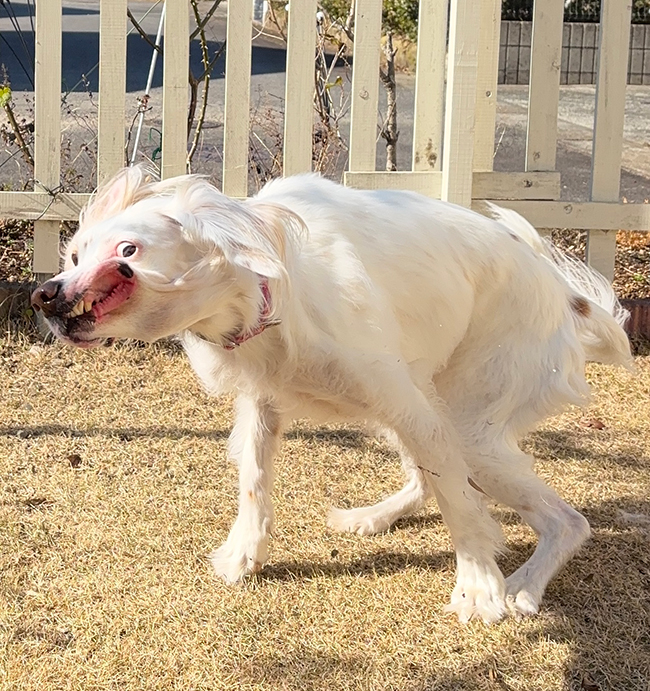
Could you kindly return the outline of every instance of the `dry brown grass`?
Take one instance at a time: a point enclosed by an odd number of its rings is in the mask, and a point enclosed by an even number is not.
[[[488,626],[475,622],[465,626],[441,612],[454,582],[450,539],[434,507],[373,539],[329,533],[323,518],[329,504],[372,502],[400,484],[399,463],[384,446],[352,428],[317,429],[301,423],[287,437],[278,466],[276,497],[278,526],[270,563],[258,577],[242,587],[228,587],[212,577],[205,555],[225,538],[236,511],[236,470],[224,459],[231,403],[205,397],[182,356],[167,349],[124,347],[88,352],[4,340],[0,354],[0,689],[37,691],[267,689],[541,690],[648,690],[650,675],[650,528],[629,515],[650,515],[650,358],[639,358],[635,377],[597,365],[588,368],[596,399],[586,414],[573,410],[549,423],[526,442],[540,459],[539,471],[590,519],[595,535],[564,572],[551,583],[540,617]],[[534,539],[511,512],[499,510],[511,551],[501,561],[508,572],[530,554]]]

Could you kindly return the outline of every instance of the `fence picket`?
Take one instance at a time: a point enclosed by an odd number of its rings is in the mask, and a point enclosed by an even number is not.
[[[498,66],[500,38],[501,14],[501,0],[484,0],[481,4],[479,46],[479,60],[477,76],[477,91],[475,109],[474,153],[474,171],[491,171],[493,167],[497,97]]]
[[[563,0],[547,0],[546,2],[536,1],[534,5],[532,36],[527,135],[526,142],[526,171],[550,171],[555,169],[557,141],[557,119],[559,95],[564,5]]]
[[[444,92],[446,49],[446,32],[448,12],[448,0],[421,0],[419,10],[415,95],[413,146],[413,163],[411,168],[415,171],[440,170],[442,161],[442,147],[444,116]]]
[[[164,179],[186,173],[187,141],[188,82],[189,50],[189,3],[185,0],[165,0],[166,4],[164,30],[163,59],[164,82],[163,87],[162,149],[161,178]]]
[[[605,0],[601,6],[601,26],[599,46],[592,165],[591,200],[598,202],[618,202],[619,198],[625,106],[626,79],[630,33],[631,13],[631,2],[616,2]],[[586,255],[587,261],[609,279],[613,280],[616,243],[616,231],[591,230],[588,234]]]
[[[290,175],[312,171],[313,101],[315,88],[314,75],[314,60],[316,45],[316,0],[292,0],[289,4],[289,13],[285,100],[285,113],[283,155],[283,174]]]
[[[99,94],[97,180],[98,184],[118,171],[125,164],[125,118],[126,70],[126,22],[127,0],[101,0],[100,7]]]
[[[449,49],[445,111],[444,152],[442,171],[442,199],[465,206],[470,207],[472,198],[474,131],[474,123],[478,62],[479,25],[476,19],[473,0],[457,0],[451,5],[449,36]]]
[[[374,171],[376,164],[377,119],[378,102],[382,0],[357,0],[355,10],[355,31],[353,72],[351,94],[351,117],[349,155],[349,171]]]
[[[39,0],[36,6],[35,68],[34,167],[34,192],[56,193],[60,183],[61,87],[62,0]],[[38,275],[50,275],[59,271],[59,222],[53,221],[37,220],[34,225],[34,244],[33,271]]]
[[[253,14],[253,2],[238,4],[231,2],[228,7],[226,46],[226,72],[228,76],[225,86],[223,161],[223,193],[235,197],[247,197],[248,173],[250,87],[251,77],[251,34]]]

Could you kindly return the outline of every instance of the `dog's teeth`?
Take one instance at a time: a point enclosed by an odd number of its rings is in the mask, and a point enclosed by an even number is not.
[[[83,302],[83,308],[84,312],[89,312],[93,309],[93,304],[92,300],[87,300]]]
[[[74,316],[78,316],[82,314],[83,314],[84,310],[83,301],[79,301],[74,307],[71,311],[71,312]]]

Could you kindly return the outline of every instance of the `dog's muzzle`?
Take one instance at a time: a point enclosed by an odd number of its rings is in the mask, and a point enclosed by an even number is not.
[[[56,279],[50,279],[37,288],[31,295],[31,304],[36,311],[42,311],[46,318],[50,318],[63,313],[67,305],[65,300],[63,299],[62,282]]]

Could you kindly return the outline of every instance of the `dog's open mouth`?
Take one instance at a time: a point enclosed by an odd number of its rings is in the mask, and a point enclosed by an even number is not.
[[[50,317],[49,320],[57,336],[79,347],[89,347],[101,344],[106,338],[93,338],[92,333],[97,325],[103,322],[108,314],[114,312],[128,300],[134,292],[136,285],[134,280],[120,278],[101,290],[93,287],[80,294],[75,295],[74,299],[68,302],[60,314]]]

